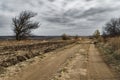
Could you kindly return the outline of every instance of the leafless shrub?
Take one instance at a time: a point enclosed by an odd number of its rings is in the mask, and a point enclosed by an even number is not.
[[[62,37],[63,40],[70,40],[70,36],[66,35],[68,34],[63,34]]]
[[[12,19],[13,24],[14,28],[13,26],[14,29],[13,30],[15,34],[16,40],[20,40],[25,39],[29,36],[31,35],[31,30],[34,29],[38,28],[39,27],[39,23],[37,22],[33,22],[30,20],[31,18],[36,16],[36,14],[30,11],[24,11],[22,12],[21,12],[19,16]]]
[[[96,30],[93,35],[97,40],[100,36],[100,31],[98,30]]]
[[[114,19],[110,19],[112,20],[110,21],[104,26],[103,31],[103,36],[110,36],[111,37],[120,36],[120,18],[112,18]]]

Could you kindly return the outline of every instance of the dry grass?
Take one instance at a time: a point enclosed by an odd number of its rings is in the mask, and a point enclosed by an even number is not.
[[[0,41],[0,46],[9,46],[20,45],[24,45],[33,44],[42,43],[46,41],[36,40],[25,40],[21,41],[11,40],[7,40],[3,41]]]
[[[119,50],[120,48],[120,37],[113,37],[115,38],[110,38],[109,41],[109,45],[111,46],[114,51]]]
[[[73,41],[46,41],[32,40],[29,40],[25,41],[1,41],[0,50],[0,66],[6,67],[14,65],[20,62],[22,62],[26,60],[34,57],[37,56],[41,55],[41,53],[43,54],[57,49],[73,43],[75,42]]]
[[[112,38],[107,38],[107,42],[105,44],[104,42],[102,43],[97,44],[98,49],[102,52],[100,53],[103,53],[103,58],[106,62],[107,63],[118,72],[119,72],[120,75],[120,37],[114,37]]]

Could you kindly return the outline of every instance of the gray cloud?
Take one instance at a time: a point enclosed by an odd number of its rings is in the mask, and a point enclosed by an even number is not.
[[[108,12],[115,11],[115,10],[116,9],[112,8],[99,7],[97,8],[91,8],[87,10],[86,10],[83,12],[82,12],[78,9],[73,9],[69,10],[64,14],[67,16],[69,16],[75,18],[75,19],[86,18],[90,16],[93,16],[97,14],[100,14]]]
[[[10,22],[11,22],[9,18],[8,20],[8,17],[2,16],[0,14],[0,27],[5,27],[9,26]]]
[[[26,10],[30,10],[34,12],[38,13],[38,15],[34,20],[38,21],[42,24],[40,28],[32,32],[37,35],[60,35],[63,33],[67,33],[73,35],[79,34],[82,35],[88,35],[92,34],[94,30],[99,29],[100,31],[105,22],[109,21],[112,17],[119,17],[120,15],[120,8],[119,10],[120,5],[120,1],[118,0],[103,0],[105,1],[97,0],[1,0],[0,3],[0,35],[4,35],[13,34],[12,32],[11,21],[12,17],[13,17],[19,14],[21,11]]]
[[[91,8],[83,13],[81,16],[82,17],[90,16],[103,13],[110,12],[115,10],[117,9],[111,8],[97,7],[99,8]]]
[[[53,2],[56,0],[49,0],[47,1]]]

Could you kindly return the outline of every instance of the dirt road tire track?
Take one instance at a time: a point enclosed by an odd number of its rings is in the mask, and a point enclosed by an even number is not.
[[[37,64],[32,65],[30,66],[26,69],[25,69],[17,75],[15,76],[14,77],[14,78],[8,80],[50,80],[57,72],[62,65],[63,68],[63,65],[67,60],[73,56],[75,56],[77,52],[77,55],[76,58],[74,58],[73,59],[74,64],[73,65],[71,61],[70,65],[71,64],[74,66],[70,69],[73,69],[73,73],[72,72],[68,74],[71,78],[69,79],[62,78],[65,80],[120,80],[120,78],[119,78],[115,75],[114,74],[104,61],[101,56],[97,49],[96,49],[94,44],[77,44],[73,46],[57,52],[54,51],[53,54],[51,54],[47,56],[41,61]],[[78,53],[80,49],[85,50],[87,51],[83,52],[87,55],[85,56],[81,56],[83,55],[82,52]],[[82,46],[84,46],[86,45],[90,47],[88,49],[84,49],[86,48]],[[85,75],[81,75],[81,74],[84,69],[85,71]],[[60,80],[62,79],[58,79],[56,80]],[[77,71],[77,73],[75,72],[74,71]],[[75,59],[76,59],[76,61],[74,60]]]
[[[49,80],[56,72],[57,74],[57,71],[62,64],[70,57],[76,52],[77,49],[78,51],[79,45],[76,45],[71,48],[67,49],[66,49],[62,51],[56,53],[56,54],[48,56],[41,62],[38,64],[31,66],[27,69],[23,71],[24,72],[18,75],[20,76],[15,77],[17,78],[13,80]]]

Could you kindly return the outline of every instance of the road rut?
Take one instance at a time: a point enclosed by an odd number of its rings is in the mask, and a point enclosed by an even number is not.
[[[97,49],[96,49],[94,44],[89,44],[84,43],[86,44],[77,44],[71,47],[64,49],[60,50],[62,51],[55,52],[55,51],[51,54],[47,56],[41,61],[37,64],[31,65],[26,69],[25,69],[13,78],[10,80],[56,80],[54,77],[56,73],[58,75],[62,75],[57,78],[57,80],[119,80],[120,80],[114,73],[107,65],[102,58],[100,54]],[[58,74],[60,67],[66,67],[67,71],[68,72],[59,73]],[[68,60],[70,61],[69,62],[67,66],[62,64],[65,64]],[[70,60],[68,59],[72,59]]]

